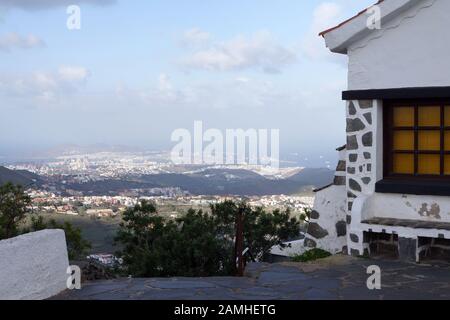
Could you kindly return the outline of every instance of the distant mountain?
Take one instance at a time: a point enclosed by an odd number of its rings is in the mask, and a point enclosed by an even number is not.
[[[325,186],[333,182],[334,177],[334,171],[330,170],[326,168],[305,168],[296,174],[289,177],[288,180],[299,182],[316,187]]]
[[[8,169],[2,166],[0,166],[0,185],[3,185],[7,183],[7,182],[11,182],[15,184],[19,184],[23,186],[27,186],[35,182],[38,178],[39,177],[30,172],[26,171],[21,171],[23,170],[17,171]]]
[[[64,186],[70,189],[96,195],[109,194],[115,193],[131,189],[138,189],[174,187],[178,187],[193,194],[200,195],[228,195],[253,196],[287,194],[293,194],[301,192],[311,187],[316,188],[332,183],[334,172],[327,169],[305,169],[287,179],[282,179],[276,180],[270,179],[248,170],[220,169],[208,169],[189,174],[160,174],[131,176],[125,179],[115,180],[108,180],[78,184],[71,184]]]

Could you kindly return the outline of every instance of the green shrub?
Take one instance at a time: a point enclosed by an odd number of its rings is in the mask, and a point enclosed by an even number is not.
[[[303,213],[300,214],[300,220],[304,222],[306,222],[310,220],[310,216],[311,216],[312,209],[311,209],[307,207],[306,207],[304,208],[303,209]]]
[[[289,211],[282,212],[278,209],[269,214],[260,208],[254,209],[243,203],[238,204],[231,201],[227,201],[211,206],[211,214],[191,209],[183,216],[174,221],[165,219],[159,215],[154,204],[144,201],[124,213],[122,222],[115,241],[123,245],[123,249],[117,254],[123,259],[125,271],[134,276],[146,277],[169,276],[200,276],[231,275],[235,273],[234,249],[235,225],[237,213],[242,212],[244,231],[244,248],[248,248],[245,261],[254,261],[263,258],[274,245],[285,246],[282,241],[299,235],[299,223],[297,219],[291,218]]]
[[[64,230],[65,234],[66,241],[69,260],[81,259],[84,258],[91,246],[90,242],[86,240],[82,237],[82,233],[80,228],[75,227],[69,222],[64,222],[61,224],[57,223],[54,219],[50,219],[47,223],[42,216],[32,216],[30,226],[22,231],[23,233],[34,232],[47,229],[60,229]]]
[[[0,240],[15,237],[20,233],[19,226],[24,220],[26,216],[30,211],[29,207],[31,200],[29,196],[24,191],[23,187],[19,185],[15,185],[11,183],[7,183],[0,187]]]
[[[314,248],[300,255],[297,255],[292,257],[292,261],[297,262],[305,262],[314,261],[320,259],[326,258],[332,255],[328,252],[324,250],[316,248]]]

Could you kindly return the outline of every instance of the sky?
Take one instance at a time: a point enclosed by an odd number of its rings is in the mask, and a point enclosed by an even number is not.
[[[166,0],[162,1],[134,0],[0,0],[0,155],[17,150],[47,148],[65,144],[101,144],[138,146],[154,150],[172,148],[171,133],[178,128],[193,130],[194,121],[201,120],[205,128],[230,129],[280,129],[280,147],[282,153],[297,154],[301,157],[320,154],[334,154],[335,148],[345,143],[345,104],[340,98],[346,87],[346,57],[330,53],[317,33],[340,22],[372,4],[374,0],[335,0],[331,1],[271,0]],[[80,7],[80,29],[69,29],[66,24],[71,15],[66,9],[74,4]]]

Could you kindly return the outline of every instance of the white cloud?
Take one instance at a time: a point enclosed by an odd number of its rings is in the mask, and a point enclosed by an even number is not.
[[[36,100],[46,102],[55,102],[59,98],[64,99],[69,94],[79,90],[88,77],[89,72],[86,68],[73,66],[64,66],[53,72],[36,71],[30,74],[20,75],[0,75],[0,96],[30,101]]]
[[[290,91],[280,87],[269,81],[255,78],[241,77],[233,78],[226,80],[222,79],[218,80],[211,80],[207,82],[191,82],[186,85],[175,85],[167,74],[161,73],[153,86],[145,88],[137,88],[131,89],[123,85],[118,86],[116,90],[116,96],[118,100],[127,105],[141,105],[156,109],[189,110],[248,110],[266,108],[274,108],[282,105],[283,107],[290,106],[294,107],[298,106],[299,93]]]
[[[267,32],[259,32],[249,37],[240,35],[228,41],[216,42],[207,48],[198,50],[181,60],[181,64],[188,69],[198,69],[214,71],[223,71],[252,69],[259,69],[270,73],[279,72],[284,67],[295,62],[296,58],[295,53],[291,50],[275,42],[272,36]]]
[[[325,45],[323,38],[319,36],[320,32],[336,25],[344,20],[342,7],[336,3],[330,2],[324,2],[315,9],[313,15],[313,20],[309,29],[302,43],[302,51],[304,56],[310,59],[317,60],[326,60],[341,63],[345,61],[345,57],[335,54],[329,52]]]
[[[58,70],[58,75],[61,80],[69,82],[81,82],[85,81],[88,77],[89,76],[89,72],[86,68],[82,67],[70,66],[60,66]]]
[[[32,34],[25,36],[20,35],[12,32],[13,33],[8,33],[0,36],[0,51],[9,51],[13,49],[28,49],[45,46],[44,41],[38,37]]]
[[[193,29],[186,30],[183,35],[182,38],[182,44],[188,47],[196,47],[207,44],[211,39],[211,37],[210,33],[203,31],[198,28],[191,28]]]

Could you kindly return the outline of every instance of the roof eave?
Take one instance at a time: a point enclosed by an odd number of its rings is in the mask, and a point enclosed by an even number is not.
[[[331,28],[319,34],[324,37],[327,47],[331,52],[343,54],[347,54],[348,48],[352,43],[359,40],[372,31],[367,26],[367,20],[368,16],[365,13],[367,9],[350,19],[345,21],[336,27]],[[395,1],[383,1],[376,4],[380,7],[381,13],[381,22],[382,24],[390,20],[405,10],[422,0],[397,0]]]

